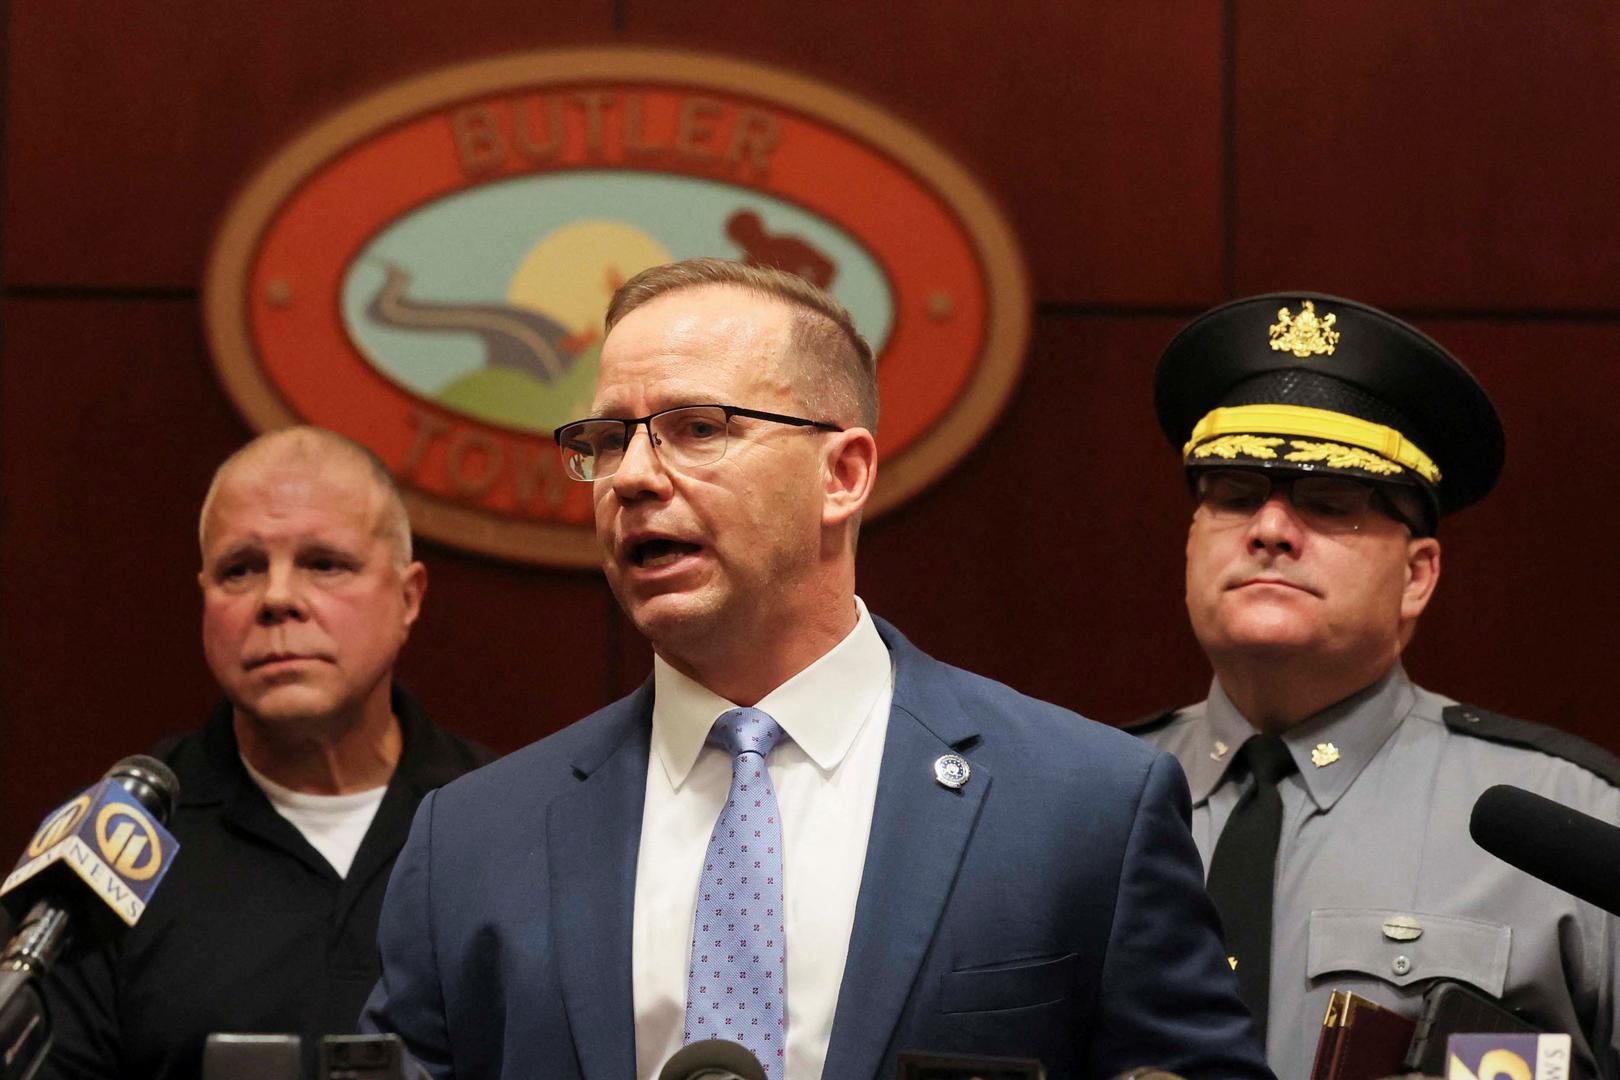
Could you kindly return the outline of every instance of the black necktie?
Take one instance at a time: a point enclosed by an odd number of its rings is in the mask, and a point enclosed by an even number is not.
[[[1278,735],[1255,735],[1239,750],[1238,758],[1246,764],[1255,781],[1237,803],[1220,836],[1211,863],[1207,888],[1220,914],[1238,980],[1240,995],[1257,1020],[1262,1043],[1265,1039],[1269,990],[1275,862],[1282,819],[1282,803],[1277,784],[1296,768],[1286,746]]]

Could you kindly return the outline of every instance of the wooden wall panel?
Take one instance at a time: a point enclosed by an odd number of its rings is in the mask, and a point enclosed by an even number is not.
[[[1201,697],[1209,674],[1186,623],[1182,602],[1181,555],[1189,506],[1175,455],[1156,429],[1148,384],[1160,351],[1178,326],[1173,318],[1050,318],[1039,322],[1024,383],[996,428],[963,465],[936,489],[863,530],[858,586],[873,611],[890,619],[917,644],[947,660],[1100,719],[1123,722],[1152,708]]]
[[[625,29],[630,40],[713,49],[782,64],[859,92],[913,122],[975,169],[1007,209],[1025,245],[1039,295],[1045,300],[1113,304],[1199,304],[1217,298],[1221,286],[1220,167],[1221,5],[1210,0],[1078,4],[1057,0],[993,3],[892,0],[878,9],[863,3],[807,4],[797,0],[759,0],[743,9],[725,0],[637,1],[630,4]]]
[[[1620,109],[1620,8],[1611,4],[1411,3],[1383,0],[1347,5],[1326,0],[1264,0],[1236,4],[1236,294],[1311,287],[1379,304],[1421,308],[1620,309],[1620,217],[1613,212],[1613,193],[1620,184],[1620,145],[1608,134]]]
[[[198,637],[196,514],[213,467],[246,433],[220,395],[201,351],[194,310],[189,303],[13,301],[4,303],[6,360],[0,368],[0,536],[0,658],[0,840],[10,852],[53,800],[92,779],[120,756],[146,749],[158,735],[194,725],[213,696]]]
[[[612,34],[612,0],[487,0],[476,7],[425,0],[332,3],[327,0],[283,0],[263,5],[176,0],[155,6],[75,0],[25,0],[11,5],[7,98],[4,279],[13,284],[195,287],[213,231],[235,191],[265,158],[327,112],[374,88],[438,65],[528,47],[605,40]]]
[[[1620,752],[1620,729],[1613,704],[1614,613],[1620,605],[1620,551],[1613,538],[1620,529],[1620,507],[1612,467],[1616,403],[1620,401],[1620,324],[1420,320],[1420,325],[1460,356],[1490,391],[1507,431],[1507,459],[1501,483],[1487,500],[1443,525],[1444,562],[1439,595],[1412,647],[1411,669],[1438,689],[1489,708],[1554,724]]]
[[[429,589],[424,611],[400,664],[399,676],[419,694],[439,721],[500,751],[509,752],[596,710],[617,695],[621,654],[606,629],[618,610],[600,575],[537,570],[464,554],[434,543],[421,543],[418,555],[429,568]]]

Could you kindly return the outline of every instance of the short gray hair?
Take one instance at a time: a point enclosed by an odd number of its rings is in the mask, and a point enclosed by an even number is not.
[[[224,479],[233,468],[248,461],[279,454],[301,460],[316,461],[336,456],[366,467],[380,500],[376,532],[389,543],[395,566],[402,569],[412,561],[412,538],[410,522],[400,491],[391,471],[373,451],[351,438],[320,427],[301,425],[276,430],[260,435],[234,452],[215,470],[201,508],[198,527],[199,547],[203,545],[206,526],[212,505]]]

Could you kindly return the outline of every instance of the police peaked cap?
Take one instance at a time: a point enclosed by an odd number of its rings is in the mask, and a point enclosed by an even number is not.
[[[1293,291],[1235,300],[1204,313],[1181,331],[1165,350],[1154,376],[1154,403],[1160,425],[1191,471],[1205,467],[1228,466],[1342,474],[1375,481],[1413,484],[1425,492],[1436,514],[1449,514],[1482,499],[1495,484],[1504,460],[1504,434],[1499,417],[1481,385],[1453,356],[1424,333],[1384,312],[1348,299]]]

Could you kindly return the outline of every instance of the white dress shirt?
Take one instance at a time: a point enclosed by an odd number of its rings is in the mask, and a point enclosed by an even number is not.
[[[859,893],[893,689],[891,659],[863,603],[857,598],[858,624],[837,646],[757,702],[786,732],[766,761],[782,818],[786,951],[787,1038],[785,1080],[819,1080],[823,1071]],[[700,868],[731,782],[731,758],[704,742],[717,717],[735,706],[655,657],[653,727],[635,890],[632,967],[638,1078],[651,1080],[683,1043],[687,980]]]

